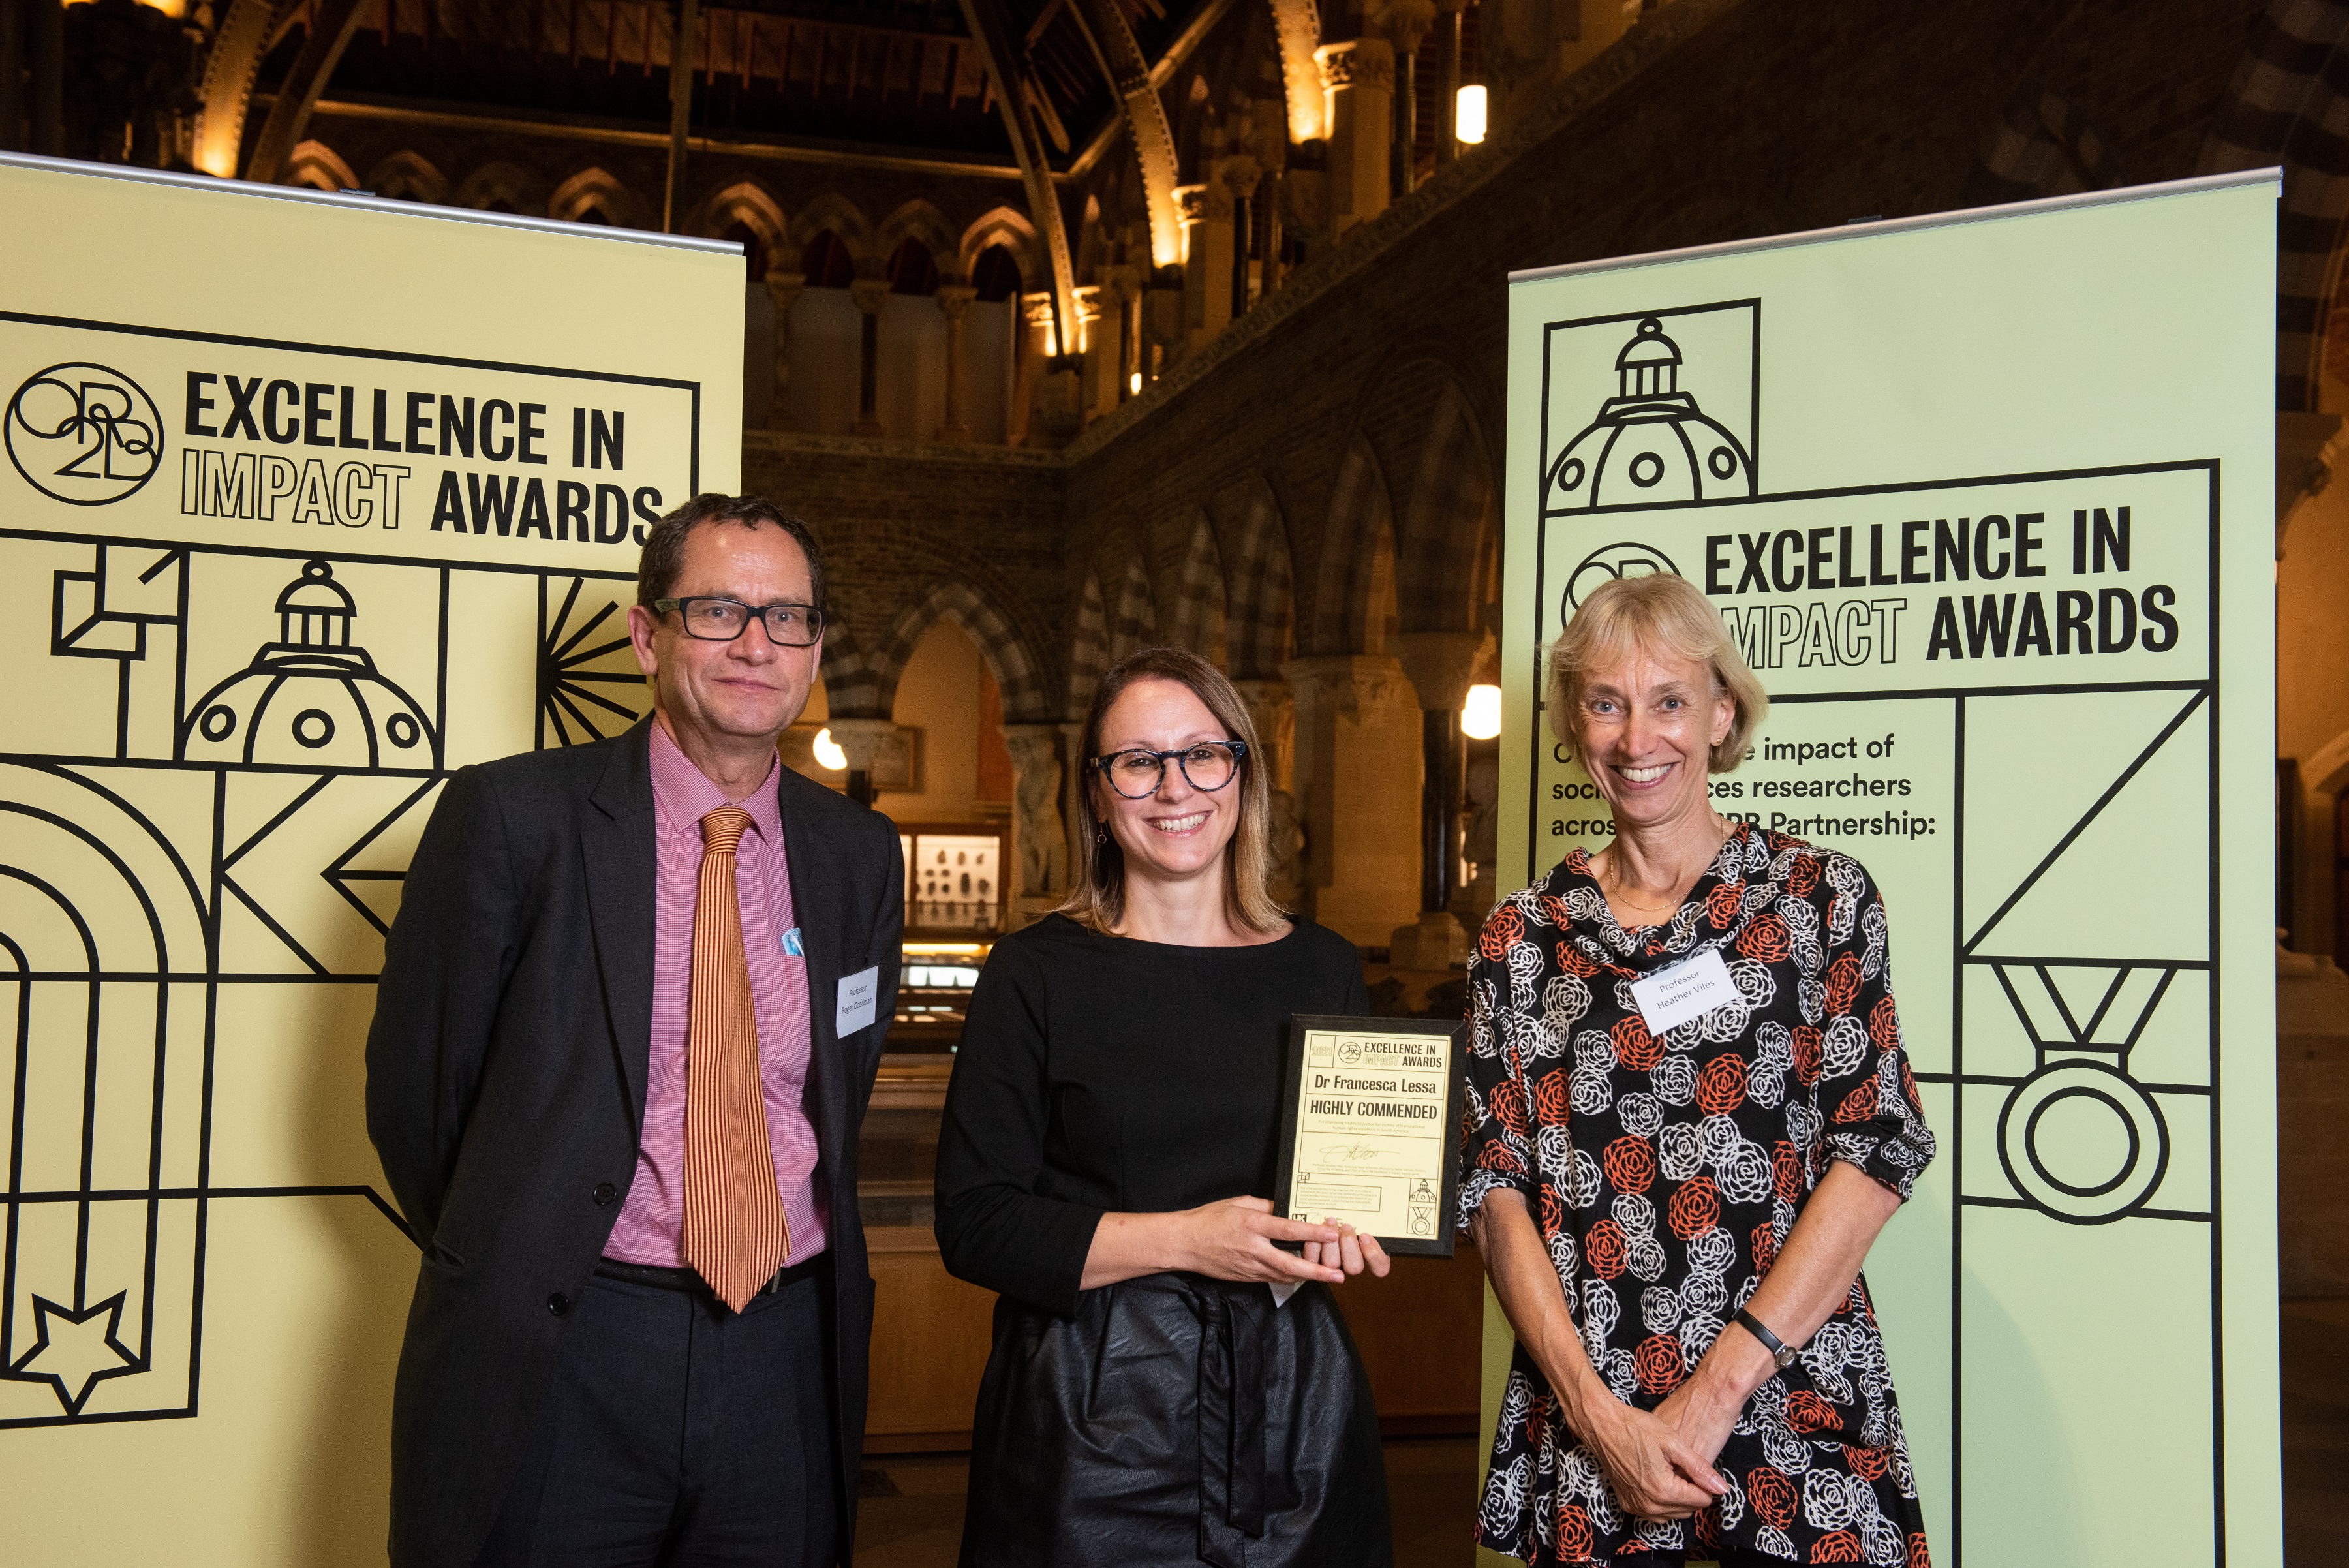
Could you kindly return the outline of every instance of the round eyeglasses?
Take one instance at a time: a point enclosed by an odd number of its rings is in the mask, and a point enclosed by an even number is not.
[[[776,603],[755,607],[729,598],[710,597],[665,597],[653,601],[651,607],[657,612],[678,611],[686,634],[700,640],[732,641],[743,633],[754,617],[763,620],[768,639],[778,647],[809,647],[820,640],[825,622],[822,610],[802,604]]]
[[[1166,751],[1127,750],[1092,758],[1092,763],[1120,795],[1131,799],[1147,798],[1162,787],[1166,761],[1174,760],[1191,788],[1205,792],[1216,791],[1230,783],[1247,750],[1245,742],[1236,741],[1202,742]]]

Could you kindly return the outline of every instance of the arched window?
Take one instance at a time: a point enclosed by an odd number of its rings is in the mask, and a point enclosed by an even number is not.
[[[926,296],[933,294],[937,286],[938,274],[935,260],[928,247],[917,239],[908,237],[901,243],[891,258],[888,275],[892,292],[902,295]]]
[[[602,226],[614,226],[610,218],[600,204],[592,202],[582,207],[574,217],[574,222]],[[500,210],[512,210],[504,208],[502,202],[492,202],[492,208]]]
[[[1009,247],[994,244],[982,251],[976,261],[971,280],[978,300],[987,303],[999,303],[1017,296],[1022,290],[1023,278],[1018,263]]]
[[[804,246],[801,269],[806,280],[806,286],[815,288],[846,288],[855,276],[854,264],[846,245],[837,234],[828,229],[820,233]]]
[[[747,275],[753,280],[763,279],[768,270],[767,248],[763,238],[747,223],[738,220],[728,226],[719,237],[724,240],[740,244],[743,248],[747,267]]]

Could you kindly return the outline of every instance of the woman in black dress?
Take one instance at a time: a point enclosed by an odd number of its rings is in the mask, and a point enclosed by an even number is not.
[[[948,1272],[999,1293],[992,1352],[978,1397],[961,1562],[967,1568],[1328,1564],[1379,1568],[1392,1558],[1377,1417],[1360,1359],[1327,1287],[1390,1264],[1373,1239],[1337,1227],[1293,1222],[1269,1212],[1288,1017],[1368,1011],[1358,954],[1335,933],[1284,915],[1268,895],[1269,792],[1245,708],[1225,676],[1193,654],[1156,648],[1133,655],[1102,678],[1084,726],[1081,824],[1094,846],[1087,876],[1061,911],[998,942],[974,994],[946,1106],[936,1173],[936,1234]]]

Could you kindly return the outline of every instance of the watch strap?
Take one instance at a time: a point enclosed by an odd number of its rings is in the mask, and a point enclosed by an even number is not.
[[[1741,1307],[1734,1313],[1734,1320],[1756,1338],[1772,1355],[1777,1366],[1782,1370],[1791,1366],[1798,1358],[1798,1352],[1782,1342],[1769,1328],[1745,1308]]]

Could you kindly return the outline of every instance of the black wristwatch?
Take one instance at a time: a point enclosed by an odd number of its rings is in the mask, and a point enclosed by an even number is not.
[[[1772,1355],[1777,1367],[1782,1371],[1793,1366],[1799,1356],[1798,1350],[1785,1344],[1756,1317],[1742,1306],[1735,1312],[1734,1320],[1756,1338]]]

